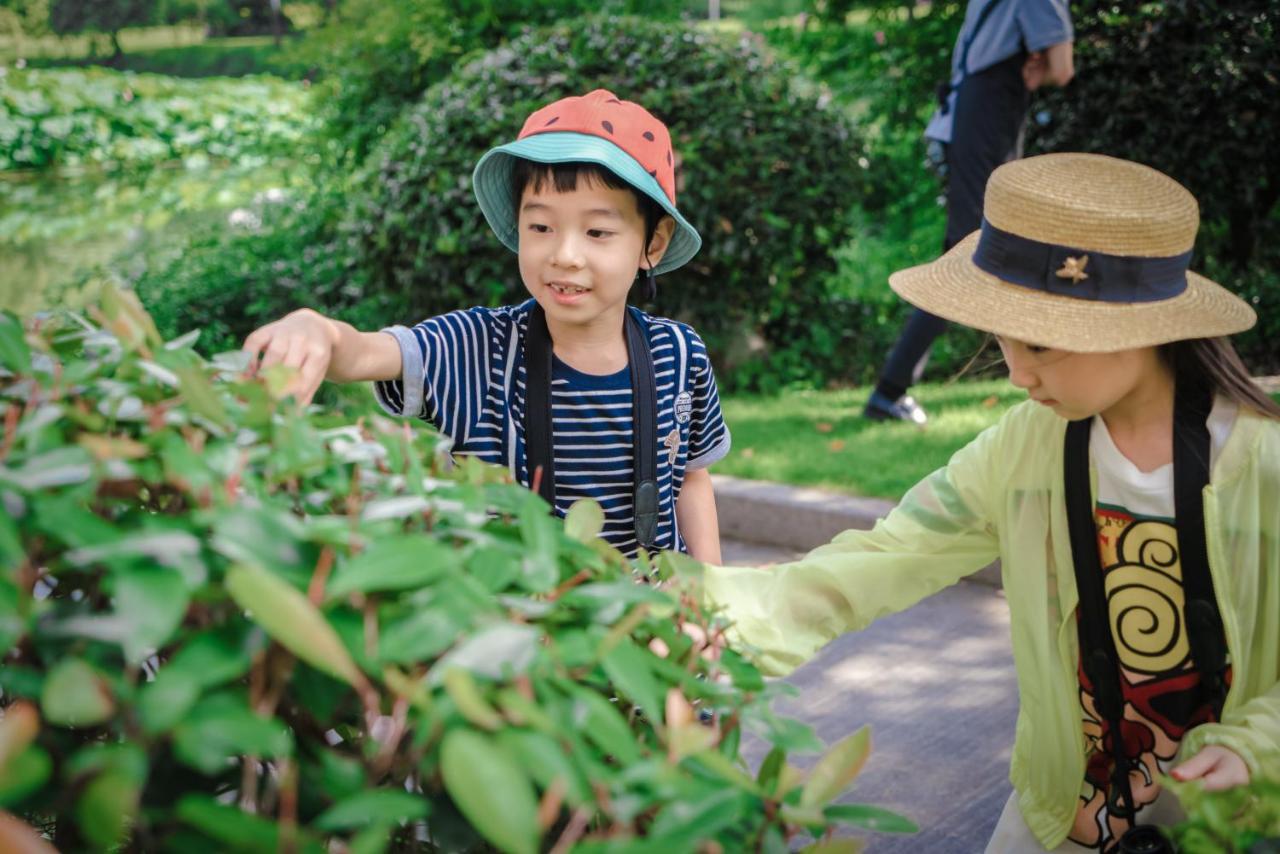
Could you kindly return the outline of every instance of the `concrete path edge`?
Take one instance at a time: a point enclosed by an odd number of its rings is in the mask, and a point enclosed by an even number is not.
[[[895,506],[895,502],[884,499],[853,496],[811,487],[796,487],[772,482],[751,480],[715,473],[712,478],[722,540],[736,540],[804,552],[828,542],[840,532],[851,529],[868,530]],[[971,577],[975,581],[1001,586],[998,564],[993,564]]]

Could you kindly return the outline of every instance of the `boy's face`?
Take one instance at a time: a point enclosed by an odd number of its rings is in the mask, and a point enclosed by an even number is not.
[[[549,179],[536,188],[532,181],[523,192],[518,209],[519,269],[525,286],[547,314],[549,321],[563,330],[616,324],[620,335],[625,301],[638,269],[658,263],[670,239],[674,224],[668,217],[660,223],[646,259],[644,251],[645,224],[632,191],[624,189],[611,189],[583,174],[574,190],[559,193]]]

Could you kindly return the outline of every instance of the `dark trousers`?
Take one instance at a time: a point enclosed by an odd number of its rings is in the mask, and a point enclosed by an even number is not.
[[[1020,74],[1026,55],[1021,53],[964,79],[957,95],[951,143],[947,147],[948,180],[947,195],[947,223],[943,252],[980,227],[986,182],[996,167],[1021,156],[1024,122],[1030,97]],[[932,342],[945,330],[946,320],[916,308],[908,319],[882,371],[879,390],[894,400],[921,378]]]

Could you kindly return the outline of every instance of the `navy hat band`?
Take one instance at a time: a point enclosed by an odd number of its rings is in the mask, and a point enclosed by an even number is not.
[[[1187,272],[1192,256],[1191,251],[1172,257],[1149,257],[1114,255],[1040,242],[999,229],[984,219],[978,244],[972,259],[975,266],[1005,282],[1057,295],[1102,302],[1139,303],[1167,300],[1180,295],[1187,287]]]

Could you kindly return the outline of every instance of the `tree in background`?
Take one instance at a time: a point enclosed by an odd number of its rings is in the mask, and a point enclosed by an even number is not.
[[[52,0],[49,10],[50,28],[59,35],[86,33],[96,33],[108,36],[112,49],[112,58],[117,59],[124,54],[119,38],[119,31],[125,27],[145,25],[153,21],[156,10],[156,0]]]
[[[1200,201],[1206,228],[1201,250],[1236,269],[1245,267],[1264,243],[1264,233],[1277,234],[1277,202],[1280,198],[1280,159],[1273,148],[1280,124],[1276,93],[1280,56],[1276,27],[1280,10],[1272,0],[1171,0],[1157,4],[1137,0],[1079,0],[1073,4],[1079,73],[1068,91],[1045,93],[1042,127],[1035,129],[1033,144],[1040,150],[1097,152],[1142,162],[1169,174],[1188,187]]]

